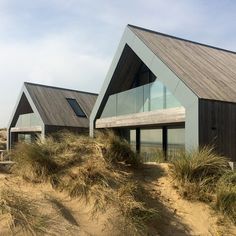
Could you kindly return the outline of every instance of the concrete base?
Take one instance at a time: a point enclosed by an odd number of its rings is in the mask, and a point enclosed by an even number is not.
[[[229,162],[229,164],[232,170],[236,170],[236,162]]]

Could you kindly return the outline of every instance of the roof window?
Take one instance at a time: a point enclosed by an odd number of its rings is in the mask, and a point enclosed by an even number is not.
[[[85,113],[83,111],[76,100],[77,99],[67,98],[66,98],[69,104],[75,113],[78,117],[86,117]]]

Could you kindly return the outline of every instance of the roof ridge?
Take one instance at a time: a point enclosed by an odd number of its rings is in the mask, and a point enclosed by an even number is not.
[[[72,89],[65,88],[53,86],[41,84],[29,82],[24,82],[24,85],[28,85],[39,86],[47,88],[49,88],[63,90],[71,91],[81,93],[93,95],[97,95],[96,96],[99,94],[90,92],[83,91]]]
[[[207,44],[202,43],[186,39],[171,35],[156,31],[148,29],[138,26],[130,24],[128,24],[127,27],[134,28],[145,31],[152,33],[157,34],[162,36],[171,38],[183,41],[190,43],[196,44],[201,46],[208,47],[214,49],[219,50],[230,53],[236,54],[236,51],[234,51],[218,47]]]

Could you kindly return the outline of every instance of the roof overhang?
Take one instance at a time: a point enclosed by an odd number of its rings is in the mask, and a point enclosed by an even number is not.
[[[94,107],[90,116],[90,135],[93,136],[95,122],[98,117],[99,112],[104,108],[101,106],[108,97],[108,89],[109,85],[112,81],[113,75],[121,57],[123,50],[127,44],[135,53],[146,65],[152,72],[172,93],[179,101],[186,110],[186,119],[185,126],[187,130],[188,134],[186,134],[186,147],[197,147],[199,142],[198,137],[198,97],[192,91],[160,58],[152,52],[143,41],[127,26],[121,40],[108,72],[98,97]]]

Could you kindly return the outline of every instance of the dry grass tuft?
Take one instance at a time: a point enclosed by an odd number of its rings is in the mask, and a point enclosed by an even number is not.
[[[132,229],[137,234],[146,230],[146,222],[157,212],[146,207],[142,200],[136,197],[139,188],[135,187],[139,184],[134,182],[131,177],[132,167],[137,167],[139,162],[136,156],[126,141],[116,136],[114,133],[107,131],[103,133],[97,133],[94,139],[85,136],[81,136],[70,133],[59,133],[55,135],[31,144],[22,143],[17,145],[12,153],[12,156],[16,163],[12,170],[16,174],[32,182],[40,182],[49,181],[55,189],[66,192],[70,197],[82,199],[93,206],[92,213],[94,217],[100,212],[104,212],[112,207],[116,209],[118,217],[126,222],[123,228]]]
[[[135,153],[131,150],[130,145],[126,140],[119,137],[119,136],[115,135],[115,133],[107,130],[108,131],[101,132],[97,132],[96,134],[96,138],[95,140],[99,143],[102,148],[104,158],[113,163],[121,162],[125,162],[127,164],[131,164],[132,166],[136,166],[140,163],[139,159]]]
[[[150,220],[155,217],[159,215],[157,210],[152,208],[147,207],[141,199],[142,195],[142,189],[137,182],[130,181],[126,184],[120,187],[117,192],[117,201],[119,214],[124,217],[120,217],[119,221],[122,221],[123,228],[120,225],[121,232],[126,234],[133,235],[146,235],[148,229],[147,225]]]
[[[6,148],[7,137],[7,133],[6,129],[0,129],[0,150],[5,150]]]
[[[222,176],[218,182],[216,190],[216,203],[215,205],[216,209],[220,211],[228,217],[236,224],[236,173],[235,171],[231,171]]]
[[[2,216],[1,220],[5,220],[11,233],[14,235],[19,233],[23,233],[25,235],[61,235],[61,233],[68,233],[69,231],[65,225],[59,221],[57,217],[53,217],[53,216],[40,213],[40,207],[42,207],[41,203],[37,202],[33,199],[29,198],[27,195],[22,192],[7,188],[1,189],[0,198],[0,213]]]
[[[31,144],[27,143],[19,143],[11,153],[12,159],[17,163],[12,167],[11,171],[16,174],[23,177],[25,179],[34,182],[43,182],[49,180],[51,176],[52,176],[57,172],[58,166],[53,157],[53,150],[52,152],[53,147],[50,142],[46,146],[46,142],[50,140],[44,141],[39,140],[39,141]]]
[[[181,194],[185,197],[192,200],[199,200],[207,202],[211,202],[211,206],[212,206],[217,210],[221,212],[226,216],[234,223],[236,223],[236,171],[231,171],[227,159],[223,157],[216,155],[211,148],[206,148],[206,147],[201,150],[188,153],[182,153],[178,156],[173,159],[171,166],[171,173],[172,177],[176,180],[178,186]]]
[[[191,152],[181,152],[172,160],[170,168],[173,179],[177,181],[177,182],[180,187],[181,192],[183,196],[189,199],[196,199],[204,201],[212,201],[212,193],[214,192],[217,182],[223,174],[229,171],[230,167],[229,166],[228,161],[225,157],[219,156],[214,153],[212,148],[205,147],[198,151],[195,150]]]

